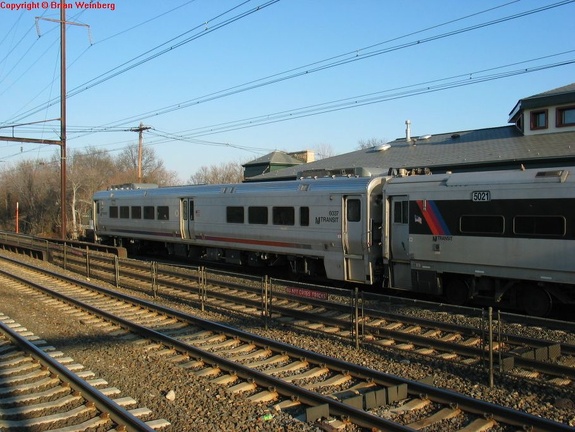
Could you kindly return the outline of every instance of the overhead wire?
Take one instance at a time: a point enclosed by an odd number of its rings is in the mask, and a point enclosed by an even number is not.
[[[160,56],[170,52],[190,42],[206,35],[220,29],[276,3],[281,0],[268,0],[268,1],[214,25],[205,29],[206,21],[199,25],[119,65],[68,91],[66,97],[67,99],[105,82],[126,72],[144,64]],[[48,101],[47,103],[23,113],[11,121],[17,122],[26,118],[60,102],[60,96]],[[158,52],[153,52],[185,35],[203,27],[204,29],[199,34],[195,34],[163,49]],[[210,19],[208,22],[218,19],[252,0],[247,0]]]
[[[521,68],[508,71],[486,74],[485,73],[533,61],[518,62],[506,65],[429,81],[342,99],[307,106],[243,119],[234,121],[221,123],[179,132],[173,136],[183,140],[269,124],[296,119],[378,103],[408,97],[499,79],[575,64],[575,58],[542,65]],[[571,50],[554,56],[575,52],[575,50]],[[534,60],[538,60],[552,56],[546,56]]]
[[[575,0],[565,0],[556,3],[483,23],[448,32],[422,39],[386,48],[359,54],[359,51],[366,50],[390,42],[387,41],[372,45],[353,52],[356,57],[350,58],[351,53],[343,54],[329,59],[338,59],[327,64],[321,64],[327,60],[316,62],[277,74],[262,78],[234,87],[178,104],[175,104],[155,112],[149,111],[146,118],[141,115],[132,117],[115,122],[111,125],[92,128],[92,133],[105,131],[122,124],[121,121],[127,121],[137,118],[141,120],[147,118],[157,115],[165,114],[176,110],[186,108],[185,103],[189,103],[193,105],[237,93],[236,89],[243,86],[248,86],[237,91],[237,92],[250,90],[258,87],[293,78],[302,74],[307,74],[348,63],[354,61],[397,50],[443,38],[474,30],[514,19],[571,3]],[[335,110],[350,108],[354,106],[361,106],[370,103],[376,103],[395,98],[412,96],[424,92],[438,91],[442,89],[450,88],[466,84],[453,82],[442,86],[438,85],[430,86],[426,89],[414,90],[405,94],[389,95],[387,100],[382,96],[372,100],[364,99],[360,102],[350,102],[351,105],[347,106],[344,102],[339,102],[344,105],[338,106],[329,104],[335,104],[339,101],[328,102],[320,104],[323,108],[318,108],[314,111],[305,111],[305,109],[311,110],[314,108],[308,107],[293,110],[285,114],[285,119],[276,118],[270,119],[267,123],[261,122],[258,124],[265,124],[278,121],[284,121],[290,118],[299,118],[303,116],[314,115]],[[548,65],[537,68],[533,68],[529,70],[525,69],[524,73],[534,72],[546,68],[557,67],[564,65],[572,64],[572,60],[551,65]],[[171,134],[155,131],[156,135],[163,134],[165,138],[170,137],[182,140],[191,139],[195,136],[203,136],[199,135],[187,136]],[[492,76],[491,78],[485,77],[480,81],[478,78],[473,81],[466,81],[468,84],[501,78],[508,76],[513,76],[522,72],[516,71],[504,76]],[[240,126],[241,120],[227,123],[236,123],[234,127],[238,128],[253,127],[254,120],[249,118],[250,124],[244,124]],[[301,71],[295,74],[282,77],[280,75],[297,71]],[[277,113],[259,117],[279,116]],[[445,23],[429,28],[435,28],[447,24]],[[424,30],[419,31],[408,34],[410,35],[416,34]],[[263,83],[259,82],[271,78],[270,80]],[[213,127],[210,127],[210,133],[213,133]],[[304,69],[311,66],[316,66],[310,69]],[[280,79],[274,80],[275,77],[280,77]],[[396,40],[400,38],[395,38],[391,40]],[[368,97],[365,95],[359,97]]]
[[[447,32],[437,35],[415,40],[394,46],[360,54],[359,52],[431,29],[437,28],[466,18],[478,15],[479,13],[469,15],[460,19],[450,21],[399,37],[340,55],[308,64],[232,87],[157,109],[138,114],[107,124],[116,125],[126,124],[138,120],[144,120],[162,115],[218,99],[299,77],[357,61],[418,45],[486,27],[526,16],[575,2],[575,0],[563,0],[556,3],[522,12],[505,17]],[[490,8],[480,13],[490,11],[495,8]]]

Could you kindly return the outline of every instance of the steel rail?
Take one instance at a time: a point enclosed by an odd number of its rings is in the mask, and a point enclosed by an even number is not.
[[[573,431],[570,426],[526,413],[472,398],[449,390],[437,388],[431,385],[380,372],[313,352],[299,349],[287,344],[251,334],[232,327],[191,316],[182,312],[100,287],[47,271],[58,278],[67,280],[72,283],[126,302],[160,312],[169,316],[199,327],[206,327],[213,331],[220,332],[239,339],[252,342],[291,354],[295,357],[303,357],[315,363],[329,365],[332,369],[355,374],[358,378],[375,379],[381,386],[395,386],[407,383],[409,394],[417,396],[423,395],[438,403],[455,405],[468,412],[492,418],[499,422],[525,428],[534,432],[552,432]],[[44,287],[37,287],[69,303],[73,303],[123,327],[132,329],[148,337],[180,351],[192,352],[196,355],[233,373],[251,380],[255,376],[263,387],[274,387],[291,395],[294,390],[290,384],[251,369],[185,344],[146,327],[142,327]],[[303,403],[328,403],[331,413],[352,418],[361,426],[379,428],[383,430],[412,430],[405,427],[357,409],[338,401],[297,387]],[[18,278],[23,283],[30,285],[38,285],[33,282]]]
[[[0,331],[6,335],[15,344],[24,351],[31,354],[36,360],[56,376],[63,377],[63,381],[67,383],[84,398],[93,403],[100,412],[108,414],[112,422],[130,432],[153,432],[154,429],[106,396],[101,392],[76,375],[33,344],[21,336],[4,323],[0,321]]]

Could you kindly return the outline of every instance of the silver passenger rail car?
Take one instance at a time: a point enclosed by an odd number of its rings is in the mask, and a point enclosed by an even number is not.
[[[430,175],[395,178],[387,183],[384,192],[387,213],[385,230],[384,257],[387,284],[391,287],[445,296],[450,303],[463,304],[469,299],[485,297],[492,300],[508,302],[510,306],[522,309],[531,315],[548,315],[553,303],[575,304],[575,167],[563,168],[517,170]]]
[[[323,276],[334,280],[373,284],[381,280],[382,268],[381,228],[382,224],[382,187],[387,178],[357,178],[337,177],[281,182],[186,186],[127,190],[113,189],[94,194],[94,227],[98,241],[108,244],[121,245],[133,251],[160,249],[177,256],[197,258],[251,266],[289,266],[294,273]]]

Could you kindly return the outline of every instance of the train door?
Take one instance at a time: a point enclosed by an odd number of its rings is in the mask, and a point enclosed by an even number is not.
[[[365,282],[371,281],[370,275],[366,275],[366,271],[365,256],[367,252],[365,247],[366,237],[365,222],[369,215],[362,215],[362,196],[344,196],[343,233],[344,261],[345,261],[345,278],[350,281]]]
[[[181,207],[180,212],[181,216],[180,225],[183,240],[184,239],[194,239],[194,202],[193,198],[181,198]]]
[[[391,196],[391,223],[390,234],[391,256],[391,279],[390,283],[392,287],[402,289],[407,289],[411,287],[411,273],[409,233],[409,200],[407,196]]]

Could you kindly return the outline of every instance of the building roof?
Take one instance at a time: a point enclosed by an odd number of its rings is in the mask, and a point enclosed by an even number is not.
[[[297,165],[302,164],[302,161],[284,152],[280,151],[275,151],[257,159],[251,161],[243,165],[245,167],[256,165],[266,165],[270,164],[287,165]]]
[[[269,180],[296,178],[303,170],[328,171],[335,173],[346,169],[363,168],[372,175],[387,174],[391,168],[420,168],[460,170],[477,170],[483,167],[533,163],[542,164],[562,164],[570,157],[575,162],[575,131],[525,136],[513,125],[499,127],[475,130],[452,132],[429,136],[412,138],[409,143],[403,138],[390,142],[389,147],[383,146],[360,150],[307,164],[292,167],[265,174],[253,179],[262,181]]]
[[[509,122],[513,122],[517,114],[523,110],[545,107],[551,105],[558,105],[575,103],[575,83],[574,83],[560,87],[541,93],[524,98],[518,101],[514,108],[509,114]]]

